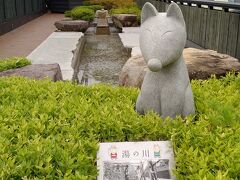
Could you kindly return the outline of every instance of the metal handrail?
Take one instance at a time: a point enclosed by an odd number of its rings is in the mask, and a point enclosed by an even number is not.
[[[202,7],[200,6],[205,5],[209,7],[209,9],[213,9],[213,7],[220,7],[224,9],[224,11],[229,11],[229,9],[233,9],[240,10],[240,3],[225,2],[217,1],[201,0],[157,0],[155,1],[160,1],[169,3],[173,1],[174,2],[178,3],[179,2],[180,4],[184,4],[185,3],[190,6],[193,4],[195,4],[199,7]]]

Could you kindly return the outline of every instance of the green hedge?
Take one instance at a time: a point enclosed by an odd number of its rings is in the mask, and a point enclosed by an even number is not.
[[[42,179],[93,179],[97,176],[96,159],[96,154],[99,142],[157,140],[172,140],[174,148],[176,167],[175,173],[178,179],[240,179],[240,173],[240,76],[228,75],[227,77],[219,80],[212,78],[206,81],[193,81],[192,85],[196,104],[197,114],[194,122],[192,116],[185,119],[177,118],[173,121],[168,119],[163,122],[154,112],[141,117],[133,110],[139,92],[135,89],[108,86],[104,85],[88,86],[73,85],[69,82],[61,82],[53,83],[46,80],[42,81],[37,81],[20,78],[0,78],[0,176],[4,179],[21,179],[22,177]]]
[[[102,9],[104,7],[100,5],[92,5],[90,6],[78,6],[69,11],[65,11],[65,17],[72,17],[73,20],[79,20],[92,21],[94,19],[95,13],[98,10]]]
[[[111,9],[110,14],[133,14],[137,15],[138,22],[140,23],[141,16],[141,12],[140,8],[136,5],[133,5],[135,6],[121,8],[113,9]]]
[[[71,10],[68,10],[64,12],[65,17],[71,17],[72,15],[71,14]]]
[[[71,16],[73,20],[79,20],[92,21],[94,18],[94,10],[87,8],[77,7],[71,10]]]
[[[0,59],[0,72],[3,71],[11,69],[19,68],[30,64],[32,63],[27,59],[22,57],[11,57],[13,58]]]

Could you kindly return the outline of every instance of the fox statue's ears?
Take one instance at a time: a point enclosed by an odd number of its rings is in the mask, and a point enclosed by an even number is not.
[[[148,3],[145,3],[142,9],[141,16],[141,24],[147,20],[148,18],[153,17],[158,15],[158,11],[156,9],[151,3],[147,2]]]
[[[167,12],[167,17],[172,17],[176,19],[183,25],[185,25],[184,17],[183,16],[182,12],[180,8],[176,3],[172,2],[169,6]]]
[[[184,20],[183,15],[180,8],[179,7],[176,3],[172,2],[169,6],[166,14],[167,17],[171,17],[176,19],[177,20],[183,25],[185,25],[185,21]],[[156,16],[159,14],[155,7],[150,3],[148,2],[146,3],[145,3],[142,9],[141,18],[141,23],[144,23],[148,18]]]

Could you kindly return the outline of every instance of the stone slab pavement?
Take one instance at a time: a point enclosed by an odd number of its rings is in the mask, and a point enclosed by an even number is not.
[[[130,48],[139,47],[139,38],[140,28],[138,27],[126,27],[122,29],[122,33],[119,33],[119,35],[124,47],[126,48]]]
[[[72,78],[74,71],[72,67],[71,66],[73,55],[72,51],[76,49],[76,45],[77,45],[80,38],[84,36],[84,34],[80,32],[53,32],[50,36],[35,49],[32,53],[27,56],[27,58],[31,60],[33,64],[49,64],[58,63],[60,66],[62,72],[63,80],[72,80]]]
[[[3,58],[15,56],[26,56],[30,53],[50,35],[50,34],[56,30],[55,25],[54,27],[54,22],[60,20],[64,18],[64,14],[47,13],[43,15],[17,28],[1,36],[0,37],[0,58]]]

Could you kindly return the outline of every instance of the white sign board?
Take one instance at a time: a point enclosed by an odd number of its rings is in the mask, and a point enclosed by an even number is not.
[[[147,141],[145,142],[127,142],[105,143],[100,143],[100,148],[98,154],[98,165],[99,173],[98,180],[164,180],[175,179],[172,174],[172,170],[174,166],[174,157],[171,142],[169,141]]]

